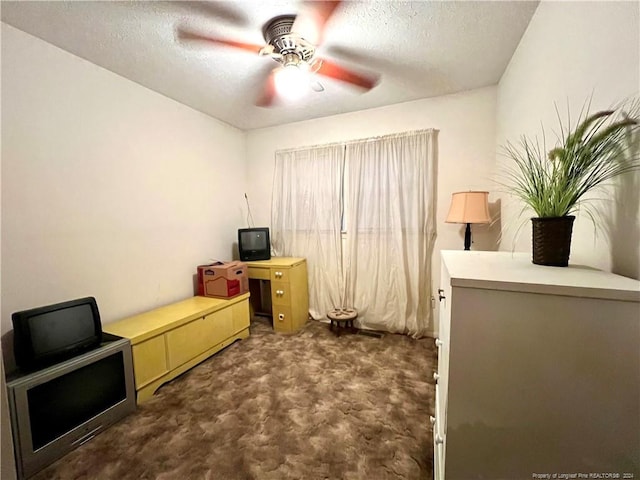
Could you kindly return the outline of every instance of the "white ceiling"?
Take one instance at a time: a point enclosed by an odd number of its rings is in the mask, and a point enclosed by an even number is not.
[[[295,13],[300,6],[297,1],[178,2],[48,1],[40,2],[3,0],[0,4],[2,21],[188,106],[242,129],[247,130],[447,94],[497,84],[537,7],[537,1],[422,1],[412,2],[386,1],[345,1],[327,24],[324,42],[316,53],[358,71],[380,73],[381,81],[373,90],[364,93],[334,80],[321,78],[325,92],[312,92],[294,103],[281,102],[270,108],[256,107],[254,103],[260,92],[263,79],[277,64],[270,58],[222,46],[186,46],[176,42],[174,32],[176,25],[183,25],[206,34],[263,45],[262,26],[275,15]]]

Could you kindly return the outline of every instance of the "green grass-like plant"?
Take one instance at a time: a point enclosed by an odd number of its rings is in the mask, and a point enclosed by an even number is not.
[[[620,107],[588,115],[588,104],[579,115],[576,128],[572,130],[570,120],[565,126],[558,115],[560,126],[559,145],[545,154],[538,141],[522,136],[518,144],[507,143],[504,149],[505,155],[514,162],[507,167],[505,187],[533,210],[538,217],[560,217],[570,215],[575,212],[586,194],[617,176],[640,169],[640,154],[634,141],[639,131],[638,114],[640,110],[640,101],[633,101],[627,109]]]

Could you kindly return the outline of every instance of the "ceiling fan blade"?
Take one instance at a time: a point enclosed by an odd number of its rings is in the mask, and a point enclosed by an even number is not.
[[[256,100],[255,105],[262,107],[268,107],[272,106],[276,97],[275,77],[276,73],[279,69],[277,68],[271,71],[264,81],[264,85],[263,90],[261,94]]]
[[[322,63],[322,60],[318,58],[313,58],[308,64],[308,71],[311,73],[316,73],[320,67]]]
[[[323,59],[316,73],[334,79],[354,85],[366,90],[369,90],[376,86],[379,81],[379,76],[375,75],[368,75],[360,74],[325,59]]]
[[[292,27],[291,31],[298,34],[311,43],[317,46],[322,42],[325,26],[336,10],[342,2],[340,0],[330,1],[323,0],[315,1],[308,0],[303,2]]]
[[[184,43],[191,42],[200,42],[211,43],[240,49],[256,53],[258,53],[262,50],[263,46],[242,42],[203,35],[180,28],[176,28],[176,37],[179,41]]]

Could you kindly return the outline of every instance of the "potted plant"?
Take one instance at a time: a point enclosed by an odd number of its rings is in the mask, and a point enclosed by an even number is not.
[[[532,220],[533,263],[543,265],[568,266],[574,214],[582,204],[590,199],[587,195],[613,178],[640,168],[640,155],[636,145],[634,149],[632,140],[638,132],[638,101],[630,105],[630,113],[622,107],[588,114],[588,105],[579,116],[574,130],[569,123],[565,127],[560,120],[559,145],[547,152],[545,147],[541,148],[539,142],[523,136],[518,144],[507,143],[504,149],[506,155],[512,162],[507,168],[505,185],[509,191],[525,203],[523,211],[529,208],[537,214]]]

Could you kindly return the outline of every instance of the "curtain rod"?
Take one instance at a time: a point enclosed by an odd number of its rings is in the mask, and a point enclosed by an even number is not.
[[[275,150],[277,151],[274,153],[284,153],[305,150],[322,147],[341,146],[345,146],[376,141],[378,140],[396,137],[402,137],[432,132],[435,133],[439,133],[438,129],[431,128],[429,129],[415,130],[389,134],[382,135],[371,137],[339,142],[334,142],[323,144],[319,144]]]

